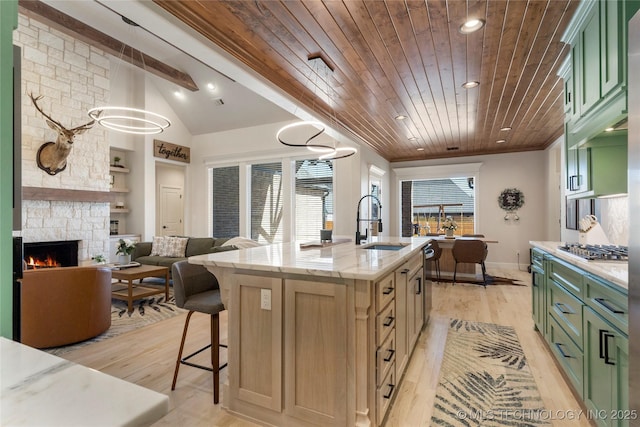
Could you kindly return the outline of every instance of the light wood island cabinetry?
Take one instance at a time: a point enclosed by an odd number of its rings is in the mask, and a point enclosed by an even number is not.
[[[229,312],[229,380],[223,387],[222,405],[232,413],[272,425],[370,426],[383,424],[417,339],[428,317],[423,269],[425,238],[404,238],[389,241],[405,245],[401,250],[371,250],[350,242],[326,248],[301,249],[295,244],[278,244],[243,250],[191,257],[190,262],[204,264],[219,279],[224,303]]]

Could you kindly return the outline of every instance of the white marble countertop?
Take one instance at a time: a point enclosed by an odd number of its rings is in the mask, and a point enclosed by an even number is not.
[[[83,366],[78,365],[58,357],[13,341],[0,337],[0,426],[143,426],[152,424],[168,413],[169,401],[167,396]]]
[[[529,243],[534,247],[536,247],[586,271],[611,282],[621,287],[624,292],[628,292],[628,262],[622,261],[596,261],[586,260],[561,250],[557,247],[564,245],[564,242],[542,241],[530,241]]]
[[[300,242],[279,243],[251,248],[194,256],[189,258],[189,262],[208,266],[250,270],[353,279],[375,280],[387,272],[398,267],[425,246],[431,238],[425,237],[401,238],[397,237],[375,237],[361,245],[355,245],[354,240],[320,248],[300,248]],[[400,250],[378,250],[364,249],[370,243],[407,244]]]

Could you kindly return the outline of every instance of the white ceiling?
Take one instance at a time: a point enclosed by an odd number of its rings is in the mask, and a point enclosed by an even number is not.
[[[171,66],[190,75],[201,90],[192,92],[149,73],[151,79],[180,119],[193,135],[198,135],[295,119],[293,115],[238,82],[231,79],[202,61],[211,62],[212,58],[197,59],[166,41],[177,34],[159,34],[156,28],[162,28],[155,24],[156,34],[145,29],[146,18],[158,20],[158,16],[151,16],[148,10],[144,15],[145,21],[126,15],[127,8],[144,2],[126,1],[108,1],[44,0],[44,2],[66,14]],[[123,21],[120,14],[124,15],[138,23],[140,27],[131,26]],[[210,91],[207,87],[207,83],[212,83],[216,88]],[[185,95],[181,99],[173,94],[178,91]],[[216,99],[223,99],[224,105],[217,105]],[[153,8],[153,4],[145,1],[145,7]]]

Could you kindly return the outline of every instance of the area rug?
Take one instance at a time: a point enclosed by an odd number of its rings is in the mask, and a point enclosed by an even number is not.
[[[70,351],[120,335],[134,330],[178,315],[187,311],[176,306],[172,288],[171,287],[168,301],[164,293],[145,298],[134,300],[132,313],[128,313],[126,301],[112,299],[112,307],[111,312],[112,322],[111,326],[105,333],[86,341],[70,345],[47,349],[43,350],[49,353],[59,356]],[[150,286],[146,282],[144,286]]]
[[[548,413],[544,408],[540,395],[515,331],[513,327],[454,319],[450,323],[431,422],[432,426],[549,426]]]

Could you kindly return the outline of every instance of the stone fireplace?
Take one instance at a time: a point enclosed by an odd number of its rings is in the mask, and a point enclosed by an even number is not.
[[[22,181],[23,191],[22,214],[22,228],[19,233],[25,244],[25,248],[35,242],[76,241],[74,265],[86,263],[95,255],[109,255],[109,143],[106,131],[97,125],[85,133],[77,136],[64,170],[53,176],[38,168],[35,155],[41,145],[56,138],[55,132],[48,127],[44,117],[36,109],[27,94],[42,95],[40,107],[65,126],[73,127],[87,122],[87,110],[92,107],[105,104],[110,95],[109,81],[110,73],[109,56],[104,52],[58,31],[23,14],[19,14],[18,28],[14,33],[14,44],[21,47],[22,139]]]

